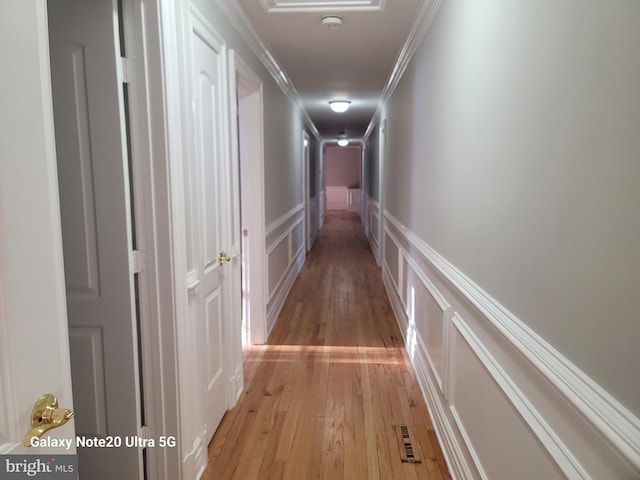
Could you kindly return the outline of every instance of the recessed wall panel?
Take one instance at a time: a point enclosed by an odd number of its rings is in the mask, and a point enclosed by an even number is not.
[[[207,389],[209,390],[219,375],[221,375],[223,368],[223,360],[222,349],[216,347],[222,344],[222,306],[220,300],[219,289],[205,299],[205,319],[207,354]]]
[[[95,218],[95,202],[90,123],[88,113],[89,106],[87,91],[85,65],[85,51],[82,45],[67,40],[56,40],[57,45],[52,50],[52,88],[53,92],[56,146],[64,254],[64,262],[67,291],[68,295],[99,295],[98,249]],[[55,108],[57,104],[69,106],[64,108]],[[72,79],[64,82],[60,79]]]
[[[70,352],[73,381],[74,415],[77,434],[104,436],[108,434],[106,426],[105,368],[104,364],[102,328],[98,327],[69,327]]]
[[[218,184],[220,174],[217,170],[220,164],[217,160],[217,133],[214,115],[216,111],[216,86],[207,74],[202,73],[198,78],[198,92],[199,96],[198,109],[198,135],[199,147],[197,151],[199,156],[201,177],[201,196],[202,202],[199,209],[203,212],[204,228],[204,241],[203,245],[205,265],[208,267],[214,264],[220,251],[219,233],[217,228],[218,222],[216,216],[220,214]]]
[[[378,221],[378,217],[375,211],[370,211],[370,234],[374,241],[377,243],[378,239],[378,228],[379,230]]]
[[[399,285],[399,273],[398,269],[399,265],[398,260],[398,247],[391,237],[387,235],[386,241],[384,245],[384,261],[388,267],[389,272],[397,288]]]
[[[291,253],[292,259],[304,243],[304,226],[302,222],[299,222],[293,229],[291,233],[292,245]]]
[[[268,254],[268,260],[267,264],[268,268],[269,290],[269,296],[271,297],[289,265],[289,244],[288,246],[289,238],[285,236]]]

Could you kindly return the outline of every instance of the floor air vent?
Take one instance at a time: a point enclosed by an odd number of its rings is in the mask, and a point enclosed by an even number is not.
[[[402,424],[396,427],[397,436],[399,441],[400,453],[402,462],[411,463],[421,463],[421,460],[418,459],[416,450],[414,448],[410,434],[408,426],[406,424]]]

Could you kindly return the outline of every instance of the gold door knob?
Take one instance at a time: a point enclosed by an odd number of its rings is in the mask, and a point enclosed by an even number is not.
[[[58,400],[53,394],[45,394],[38,399],[34,405],[31,416],[31,428],[26,434],[23,440],[23,445],[27,447],[31,446],[32,438],[34,437],[39,438],[49,430],[64,425],[69,419],[73,417],[73,412],[67,409],[58,408]]]
[[[227,253],[223,251],[219,254],[218,258],[218,262],[220,266],[221,266],[231,260],[231,259],[227,254]]]

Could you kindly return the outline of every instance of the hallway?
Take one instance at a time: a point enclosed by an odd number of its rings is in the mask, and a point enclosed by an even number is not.
[[[209,447],[209,464],[202,480],[284,478],[290,479],[319,478],[374,479],[450,478],[420,390],[413,373],[377,267],[357,214],[332,213],[327,215],[322,231],[289,295],[267,345],[245,347],[245,391],[237,405],[226,414]],[[415,456],[422,463],[402,463],[400,453],[400,443],[395,427],[402,424],[408,425]]]

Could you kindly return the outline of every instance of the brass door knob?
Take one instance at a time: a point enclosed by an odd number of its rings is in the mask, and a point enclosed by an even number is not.
[[[220,266],[221,266],[231,260],[231,259],[227,254],[227,253],[223,251],[219,254],[218,258],[218,262]]]
[[[58,400],[53,394],[45,394],[38,399],[34,405],[31,416],[31,428],[25,435],[23,441],[23,445],[27,447],[31,446],[32,438],[34,437],[39,438],[49,430],[64,425],[69,419],[73,417],[73,412],[67,409],[58,408]]]

